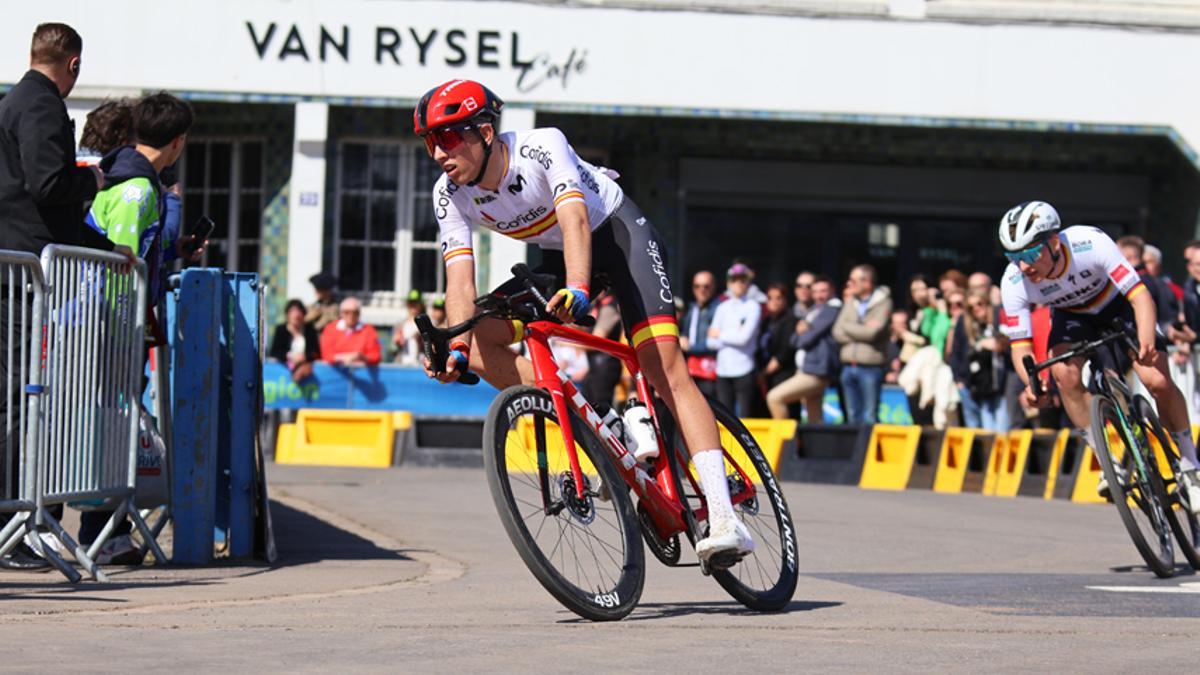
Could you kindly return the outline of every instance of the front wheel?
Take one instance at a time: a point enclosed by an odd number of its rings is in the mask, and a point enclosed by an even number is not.
[[[1165,514],[1183,555],[1193,569],[1200,570],[1200,553],[1197,549],[1197,542],[1200,535],[1200,522],[1192,512],[1188,503],[1186,493],[1181,489],[1177,477],[1180,473],[1179,463],[1180,459],[1179,451],[1161,424],[1151,405],[1145,398],[1138,396],[1135,400],[1135,411],[1147,435],[1152,435],[1162,451],[1166,471],[1162,471],[1167,498]],[[1159,462],[1159,470],[1164,469],[1163,462]]]
[[[719,403],[710,399],[709,403],[717,423],[725,456],[726,474],[735,511],[755,539],[756,550],[729,569],[711,571],[712,577],[734,598],[747,607],[759,611],[777,611],[786,607],[793,597],[798,579],[798,549],[794,522],[777,478],[754,438],[738,418]],[[690,538],[693,544],[707,534],[707,522],[696,520],[695,511],[705,504],[699,485],[698,475],[677,424],[661,401],[656,410],[667,446],[675,488],[686,507]]]
[[[1164,578],[1172,576],[1174,567],[1172,533],[1165,514],[1167,499],[1161,477],[1144,433],[1134,432],[1139,438],[1130,438],[1130,430],[1136,420],[1130,420],[1130,426],[1124,424],[1113,401],[1105,396],[1093,396],[1091,408],[1091,418],[1093,437],[1097,444],[1096,455],[1108,484],[1111,497],[1136,547],[1150,569],[1158,576]]]
[[[484,465],[495,505],[512,543],[531,572],[549,593],[578,616],[597,621],[617,620],[629,614],[640,599],[645,574],[644,554],[631,498],[593,432],[572,412],[570,421],[583,477],[583,495],[580,499],[550,394],[530,386],[514,386],[502,391],[490,407],[483,433]]]

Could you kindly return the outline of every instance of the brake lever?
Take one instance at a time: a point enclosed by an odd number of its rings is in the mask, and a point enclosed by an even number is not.
[[[445,364],[449,357],[449,351],[448,340],[433,325],[429,317],[425,314],[421,314],[415,317],[414,322],[423,339],[423,351],[432,371],[436,374],[441,374],[445,372]],[[478,383],[480,379],[478,375],[469,371],[464,371],[459,374],[457,381],[465,385],[473,385]]]
[[[1041,398],[1045,393],[1040,379],[1038,376],[1038,370],[1033,355],[1027,353],[1023,359],[1023,365],[1028,375],[1030,386],[1034,394],[1037,398]]]

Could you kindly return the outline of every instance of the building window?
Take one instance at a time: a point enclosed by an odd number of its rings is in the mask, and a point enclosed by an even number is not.
[[[335,271],[342,289],[350,292],[391,293],[402,294],[413,288],[426,292],[440,292],[444,287],[444,272],[438,249],[438,230],[429,195],[440,170],[425,157],[423,147],[408,143],[344,141],[338,147],[335,219]]]
[[[201,215],[208,215],[214,222],[215,228],[203,258],[203,264],[240,272],[258,272],[264,208],[264,143],[257,139],[223,139],[191,138],[180,164],[184,194],[183,227],[186,232]]]

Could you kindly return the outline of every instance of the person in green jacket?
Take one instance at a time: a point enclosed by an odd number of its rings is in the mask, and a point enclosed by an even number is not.
[[[175,236],[166,229],[167,210],[160,174],[178,161],[184,149],[187,134],[193,122],[193,112],[187,103],[165,92],[145,96],[133,109],[133,144],[121,146],[108,153],[100,162],[105,175],[105,186],[97,195],[86,218],[86,223],[119,246],[127,246],[147,262],[148,308],[155,306],[165,288],[161,278],[165,264],[181,256],[197,261],[203,253],[202,247],[192,247],[192,237]],[[131,524],[124,518],[101,548],[96,558],[97,564],[140,564],[141,556],[129,536]],[[111,510],[82,512],[79,539],[85,547],[93,542],[111,516]],[[156,327],[152,312],[148,310],[148,326]]]
[[[167,209],[160,174],[177,162],[183,151],[194,118],[191,106],[164,91],[142,98],[133,109],[134,144],[119,147],[107,154],[99,163],[105,173],[105,186],[97,195],[86,218],[87,224],[118,245],[128,246],[146,261],[150,306],[157,303],[163,287],[160,273],[165,264],[183,256],[197,261],[203,250],[191,250],[189,238],[178,236],[166,228]]]

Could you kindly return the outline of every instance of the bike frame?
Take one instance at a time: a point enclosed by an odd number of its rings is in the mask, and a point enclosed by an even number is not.
[[[612,463],[648,511],[661,537],[670,537],[687,529],[682,495],[676,494],[671,467],[649,385],[641,371],[635,350],[630,346],[549,321],[537,321],[526,325],[524,341],[533,364],[536,385],[550,393],[573,476],[577,499],[584,499],[584,483],[568,411],[574,409],[599,437]],[[645,472],[620,439],[608,427],[570,380],[562,372],[553,356],[549,343],[551,337],[618,358],[633,376],[639,399],[646,404],[655,427],[661,461],[657,462],[653,478]],[[725,451],[725,456],[737,470],[747,488],[731,499],[735,505],[755,496],[756,488],[741,466]],[[539,451],[539,478],[544,501],[548,500],[548,469],[543,446]],[[691,482],[697,494],[703,494],[685,467],[684,477]],[[696,520],[706,520],[706,506],[695,510]],[[544,432],[539,432],[537,441],[544,444]]]

